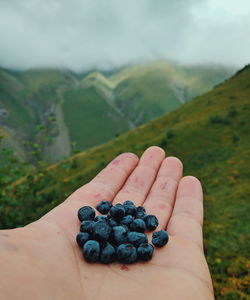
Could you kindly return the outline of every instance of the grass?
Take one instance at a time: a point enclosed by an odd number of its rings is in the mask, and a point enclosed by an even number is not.
[[[70,140],[77,143],[76,144],[77,149],[86,149],[92,147],[90,146],[101,144],[110,140],[130,129],[130,123],[121,114],[112,107],[97,93],[94,87],[86,89],[81,88],[73,91],[67,91],[64,95],[65,100],[63,106],[64,116],[66,124],[69,130]]]
[[[54,89],[61,85],[65,85],[68,81],[73,83],[74,79],[74,75],[73,77],[70,72],[66,72],[58,70],[48,69],[37,69],[39,70],[33,69],[35,70],[29,70],[25,72],[21,72],[18,76],[20,79],[24,84],[27,90],[30,94],[38,91],[45,88]]]
[[[115,100],[117,105],[126,116],[136,125],[140,125],[175,109],[192,98],[209,90],[216,84],[222,81],[233,73],[233,70],[229,68],[227,69],[221,66],[183,66],[173,63],[163,61],[124,68],[119,72],[112,75],[107,79],[115,86]]]
[[[117,105],[120,109],[134,124],[139,125],[146,122],[151,120],[165,113],[173,110],[181,105],[181,103],[176,96],[170,86],[170,82],[165,78],[161,72],[156,72],[152,71],[147,73],[140,76],[135,75],[123,81],[116,87],[115,91],[116,97],[115,101]]]
[[[24,92],[22,83],[18,81],[15,77],[0,69],[0,83],[1,81],[0,90],[0,102],[8,114],[4,121],[5,124],[11,127],[18,128],[28,133],[32,133],[33,131],[32,126],[29,126],[34,123],[34,116],[31,110],[28,106],[23,100]]]

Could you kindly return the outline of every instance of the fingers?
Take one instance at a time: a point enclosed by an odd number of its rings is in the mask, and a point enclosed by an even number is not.
[[[165,156],[164,150],[158,147],[154,146],[147,149],[143,154],[140,160],[138,166],[134,170],[127,180],[123,188],[119,192],[114,199],[114,203],[122,203],[127,200],[132,200],[137,206],[143,203],[154,181],[157,174],[159,168]]]
[[[112,201],[116,194],[120,189],[123,185],[127,178],[136,166],[139,160],[135,154],[131,153],[123,153],[110,162],[91,182],[77,190],[75,193],[70,196],[70,199],[78,199],[80,202],[83,197],[87,202],[93,205],[97,204],[100,200],[107,200]]]
[[[173,235],[191,240],[197,244],[202,247],[203,246],[202,237],[203,211],[203,197],[202,188],[200,183],[198,179],[192,176],[186,176],[180,180],[180,182],[177,191],[176,199],[172,215],[169,222],[167,230],[172,235]]]
[[[156,179],[147,198],[144,203],[147,213],[150,214],[156,215],[159,221],[159,229],[165,228],[171,215],[174,204],[176,192],[178,185],[179,181],[182,176],[183,166],[181,162],[178,158],[172,157],[167,157],[163,162],[161,166]]]

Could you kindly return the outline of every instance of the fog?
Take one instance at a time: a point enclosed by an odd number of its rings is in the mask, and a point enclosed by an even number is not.
[[[34,67],[52,67],[69,68],[75,71],[83,71],[95,68],[107,70],[129,64],[165,59],[173,60],[188,64],[201,64],[216,63],[241,67],[250,62],[250,0],[126,0],[70,0],[0,0],[0,66],[15,69],[26,69]]]

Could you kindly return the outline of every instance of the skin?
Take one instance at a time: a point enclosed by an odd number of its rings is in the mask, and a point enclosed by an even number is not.
[[[0,281],[1,299],[47,299],[59,300],[70,299],[121,299],[181,299],[190,300],[198,299],[210,300],[214,299],[210,274],[205,258],[203,248],[202,229],[203,217],[202,188],[199,180],[191,176],[182,177],[182,164],[180,160],[174,157],[165,157],[165,153],[160,147],[150,147],[143,154],[140,160],[133,153],[124,153],[116,158],[91,181],[77,190],[61,204],[37,221],[19,229],[0,231]],[[156,230],[167,229],[170,239],[167,245],[162,248],[156,249],[152,260],[145,263],[138,263],[131,265],[123,265],[115,263],[109,265],[95,264],[89,264],[83,260],[81,251],[74,240],[79,228],[79,221],[76,216],[79,208],[86,205],[95,207],[99,201],[106,199],[118,204],[131,199],[138,205],[144,205],[148,213],[154,214],[158,217],[160,225]]]

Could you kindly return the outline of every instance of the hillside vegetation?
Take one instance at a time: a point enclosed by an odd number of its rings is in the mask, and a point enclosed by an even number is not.
[[[68,127],[71,142],[72,141],[78,141],[77,146],[80,149],[86,149],[98,144],[103,143],[110,139],[111,135],[113,137],[117,136],[133,127],[123,115],[100,96],[93,87],[91,87],[84,89],[80,89],[68,91],[64,94],[64,99],[63,108],[65,121]]]
[[[141,126],[105,144],[76,155],[53,166],[48,169],[44,168],[12,185],[8,184],[1,190],[2,216],[0,221],[2,228],[20,226],[38,218],[50,209],[61,202],[78,187],[87,182],[115,156],[124,151],[132,151],[139,155],[150,145],[158,145],[164,148],[168,155],[178,156],[184,162],[184,173],[196,176],[201,180],[204,190],[205,219],[204,232],[206,256],[211,269],[217,299],[247,299],[247,291],[249,284],[249,276],[246,271],[249,267],[249,229],[248,219],[250,190],[249,185],[250,174],[249,169],[250,140],[249,138],[250,120],[249,116],[250,108],[250,65],[231,78],[211,91],[185,104],[171,113]]]
[[[134,124],[139,125],[151,120],[173,110],[182,104],[187,102],[196,96],[208,91],[216,84],[221,82],[232,74],[232,70],[226,69],[221,66],[183,66],[163,61],[155,63],[151,63],[146,65],[128,67],[113,75],[109,79],[115,86],[115,102],[120,109]]]
[[[176,108],[193,96],[210,89],[213,85],[222,81],[232,73],[232,69],[219,66],[211,67],[181,66],[173,63],[161,62],[131,67],[127,67],[106,76],[98,72],[90,72],[83,75],[75,74],[67,70],[55,70],[51,69],[35,70],[30,70],[23,72],[14,72],[0,68],[0,127],[5,134],[4,144],[8,147],[14,149],[19,157],[36,165],[39,160],[44,160],[48,162],[54,162],[72,154],[77,150],[84,150],[108,141],[138,125],[146,122]]]

